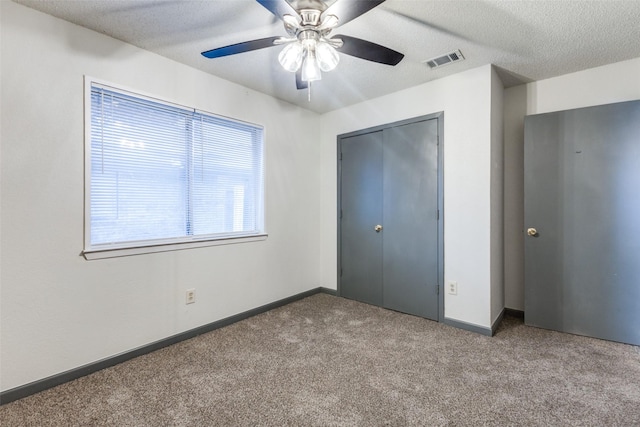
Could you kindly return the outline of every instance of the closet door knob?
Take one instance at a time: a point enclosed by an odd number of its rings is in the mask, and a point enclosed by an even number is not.
[[[376,232],[380,232],[383,228],[382,225],[376,225],[374,228],[374,229]]]
[[[532,237],[536,237],[538,234],[537,230],[534,228],[528,228],[527,233],[528,235]]]

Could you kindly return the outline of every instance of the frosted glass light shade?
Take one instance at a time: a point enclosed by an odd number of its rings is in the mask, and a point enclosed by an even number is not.
[[[302,80],[309,82],[319,80],[322,78],[320,69],[317,63],[314,50],[309,49],[302,65]]]
[[[297,42],[293,42],[286,45],[279,54],[278,59],[280,63],[284,69],[290,72],[296,72],[300,67],[302,63],[303,59],[303,54],[304,50],[302,45]]]
[[[339,62],[339,56],[335,48],[329,44],[325,42],[319,42],[316,46],[316,52],[317,62],[320,69],[325,72],[333,70]]]

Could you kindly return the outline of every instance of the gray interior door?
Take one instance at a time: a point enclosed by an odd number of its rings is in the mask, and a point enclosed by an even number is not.
[[[640,345],[640,202],[640,102],[628,102],[526,117],[525,123],[525,224],[530,234],[525,237],[525,321],[529,325]]]
[[[340,193],[340,295],[403,312],[437,320],[439,313],[438,287],[439,283],[438,162],[438,119],[430,119],[394,125],[371,132],[340,138],[341,162]]]
[[[382,235],[375,231],[374,227],[382,223],[382,154],[383,132],[379,131],[345,138],[342,141],[341,219],[341,296],[376,305],[382,306]]]
[[[384,160],[383,177],[383,229],[381,233],[383,238],[383,301],[384,307],[433,319],[438,319],[438,300],[437,296],[438,274],[438,252],[437,181],[438,173],[437,150],[437,120],[429,120],[384,129],[383,156]]]

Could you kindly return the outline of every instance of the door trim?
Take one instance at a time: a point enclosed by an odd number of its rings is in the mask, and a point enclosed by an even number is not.
[[[444,185],[443,181],[444,165],[443,153],[444,149],[444,111],[431,114],[425,115],[359,130],[343,134],[337,136],[337,154],[336,158],[337,166],[337,270],[337,295],[342,297],[341,290],[341,274],[342,270],[341,259],[341,231],[342,223],[341,219],[342,205],[341,201],[342,173],[341,153],[342,151],[342,140],[351,137],[379,131],[389,128],[431,120],[437,120],[437,163],[438,167],[437,176],[438,231],[437,247],[438,259],[438,322],[444,322]]]

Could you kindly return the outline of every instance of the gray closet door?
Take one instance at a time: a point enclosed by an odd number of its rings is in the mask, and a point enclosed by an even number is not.
[[[525,123],[525,225],[532,234],[525,237],[525,322],[530,325],[639,345],[640,341],[640,221],[640,102],[629,102],[526,117]]]
[[[342,162],[341,199],[342,216],[341,223],[341,296],[376,305],[382,305],[382,235],[373,228],[382,223],[382,153],[383,133],[380,131],[342,139]]]
[[[340,249],[341,261],[340,295],[345,297],[432,319],[438,319],[438,151],[438,120],[432,119],[386,128],[375,132],[342,138],[340,143],[342,156],[340,188],[341,200]]]
[[[437,120],[429,120],[385,129],[383,151],[384,162],[383,181],[383,293],[384,307],[433,319],[438,319],[438,300],[437,295],[438,273],[438,256],[437,179],[438,173],[437,150]]]

